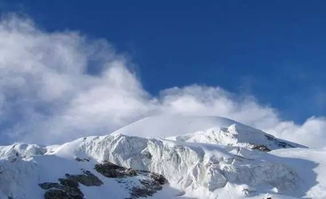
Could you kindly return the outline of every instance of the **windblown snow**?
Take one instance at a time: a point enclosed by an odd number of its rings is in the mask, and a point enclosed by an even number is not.
[[[30,144],[16,144],[0,147],[0,199],[28,199],[85,198],[89,199],[120,198],[214,198],[319,198],[326,198],[326,170],[325,149],[310,149],[294,143],[276,138],[264,132],[229,119],[218,117],[202,117],[171,115],[161,115],[146,118],[131,124],[106,136],[95,136],[81,138],[61,145],[49,146],[41,146]]]

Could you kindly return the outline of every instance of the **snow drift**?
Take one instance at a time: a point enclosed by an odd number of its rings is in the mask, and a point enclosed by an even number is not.
[[[168,115],[150,117],[133,123],[106,136],[95,136],[82,138],[60,145],[43,147],[38,145],[18,144],[0,147],[0,198],[9,198],[22,199],[29,198],[38,199],[45,198],[47,192],[40,185],[51,185],[49,190],[57,190],[60,186],[62,194],[68,194],[62,183],[62,179],[71,179],[71,176],[78,176],[82,178],[86,175],[99,180],[98,186],[86,186],[78,181],[74,186],[79,188],[83,198],[99,199],[104,198],[109,194],[114,198],[138,198],[142,197],[163,198],[263,198],[300,198],[304,197],[325,198],[326,192],[322,190],[326,185],[326,181],[320,177],[325,171],[325,162],[321,161],[319,156],[326,154],[325,150],[315,151],[294,143],[278,139],[261,131],[229,119],[218,117],[200,117]],[[115,177],[104,175],[97,169],[100,164],[118,165],[114,168],[134,171],[132,175],[128,175],[121,177]],[[158,185],[153,176],[161,175],[167,181]],[[158,188],[154,190],[145,190],[152,186],[145,186],[152,183]],[[146,195],[134,195],[136,189],[138,193],[150,193]]]

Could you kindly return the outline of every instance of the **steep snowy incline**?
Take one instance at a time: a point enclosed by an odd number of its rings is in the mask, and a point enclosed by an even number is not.
[[[325,179],[326,173],[326,148],[318,149],[308,149],[296,148],[291,150],[285,149],[273,151],[272,150],[271,154],[276,156],[282,158],[285,164],[290,168],[294,169],[300,176],[301,185],[300,190],[305,190],[306,193],[304,198],[321,199],[326,199],[326,177]]]
[[[206,144],[184,143],[161,139],[150,139],[116,134],[103,137],[94,137],[77,140],[71,143],[68,143],[59,148],[54,152],[57,156],[72,159],[76,157],[81,159],[88,158],[93,158],[97,161],[101,162],[106,160],[122,166],[142,170],[147,170],[161,174],[167,178],[171,186],[184,191],[190,196],[209,198],[215,198],[222,193],[226,194],[231,191],[234,198],[257,195],[264,193],[269,193],[303,194],[295,191],[299,177],[294,170],[279,162],[279,159],[275,160],[271,158],[266,153],[257,151],[251,151],[245,148]]]
[[[57,199],[59,193],[60,199],[103,199],[109,195],[115,198],[172,198],[192,198],[207,199],[224,198],[237,199],[244,198],[265,199],[270,197],[274,199],[281,198],[326,198],[326,181],[322,178],[326,171],[326,162],[320,159],[326,155],[326,150],[313,150],[305,148],[292,148],[298,145],[272,137],[264,132],[224,118],[214,117],[202,117],[168,116],[164,115],[145,119],[132,124],[110,135],[85,137],[61,145],[42,147],[37,145],[19,144],[0,147],[0,199]],[[161,134],[171,136],[167,138],[147,138],[150,132]],[[140,133],[145,129],[142,137],[132,136],[136,133]],[[174,137],[164,131],[175,133]],[[266,148],[271,149],[268,153]]]
[[[280,148],[299,147],[304,147],[304,146],[287,141],[275,138],[275,137],[262,131],[226,118],[209,116],[205,117],[177,115],[158,115],[156,116],[148,117],[133,123],[114,132],[113,134],[119,134],[146,137],[159,137],[182,142],[192,142],[199,143],[216,144],[232,146],[240,146],[250,148],[255,148],[267,151]]]
[[[211,128],[216,127],[227,127],[237,122],[225,118],[219,117],[212,117],[208,116],[204,117],[200,116],[171,115],[154,115],[156,116],[147,117],[124,127],[114,132],[116,134],[121,134],[134,136],[145,137],[155,137],[153,138],[161,137],[176,136],[194,132]]]

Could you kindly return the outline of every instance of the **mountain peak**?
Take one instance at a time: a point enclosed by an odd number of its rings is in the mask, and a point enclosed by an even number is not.
[[[114,132],[115,135],[120,134],[132,136],[137,136],[151,138],[158,138],[158,137],[176,141],[189,142],[235,146],[239,146],[253,148],[259,146],[263,147],[267,150],[271,150],[280,148],[297,147],[303,147],[301,145],[275,138],[275,137],[260,130],[248,126],[236,121],[227,118],[215,116],[200,116],[178,115],[156,115],[154,116],[144,118],[133,123]]]
[[[314,196],[326,183],[322,178],[318,178],[319,184],[313,184],[317,179],[313,172],[316,165],[313,161],[315,157],[326,153],[313,151],[303,148],[295,148],[299,145],[276,138],[262,131],[223,117],[205,117],[170,115],[159,115],[142,119],[105,136],[93,136],[81,138],[61,145],[41,147],[37,145],[23,144],[16,144],[0,147],[0,198],[29,199],[56,199],[59,194],[61,199],[69,199],[73,197],[83,199],[101,199],[108,194],[115,198],[180,198],[225,198],[267,198],[271,196],[275,198]],[[325,167],[326,163],[322,162],[320,167]],[[302,157],[293,158],[287,156]]]

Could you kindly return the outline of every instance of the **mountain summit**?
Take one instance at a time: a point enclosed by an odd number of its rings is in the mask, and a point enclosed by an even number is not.
[[[7,146],[0,146],[0,199],[61,199],[148,198],[236,198],[326,198],[326,180],[322,178],[326,171],[326,162],[319,158],[326,155],[326,150],[312,150],[298,144],[276,138],[260,130],[253,128],[232,120],[220,117],[205,117],[170,115],[161,115],[144,118],[105,136],[94,136],[81,138],[61,145],[43,146],[28,144],[15,144]]]
[[[236,121],[221,117],[207,116],[164,115],[157,115],[155,116],[147,117],[124,127],[112,133],[113,134],[119,134],[133,136],[152,138],[164,138],[181,142],[193,142],[211,144],[215,144],[232,146],[263,147],[268,151],[268,148],[272,149],[298,147],[304,147],[301,145],[279,139],[278,139],[262,131],[240,123]]]

